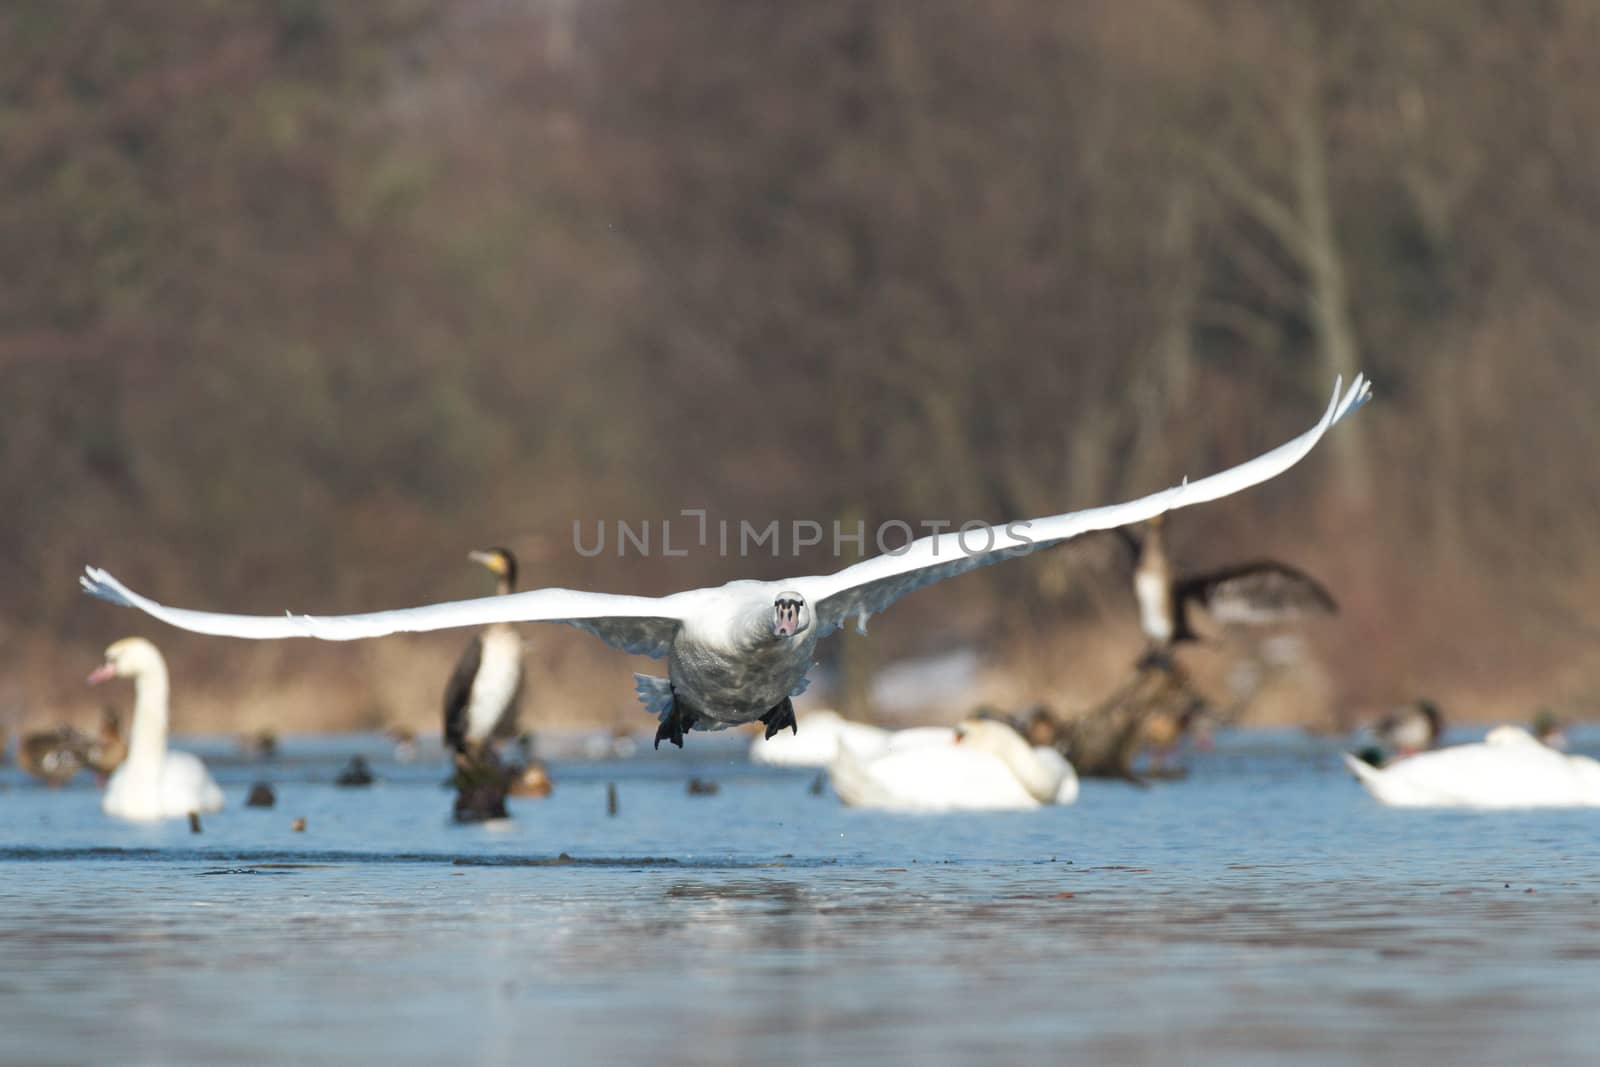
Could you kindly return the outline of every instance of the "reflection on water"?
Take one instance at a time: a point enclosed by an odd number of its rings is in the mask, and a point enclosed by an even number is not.
[[[194,835],[183,822],[131,827],[101,817],[92,787],[49,791],[0,774],[0,1009],[8,1062],[217,1062],[221,1060],[734,1063],[766,1060],[937,1064],[1024,1058],[1140,1063],[1591,1062],[1589,1022],[1600,988],[1600,869],[1594,813],[1399,812],[1379,808],[1339,770],[1331,750],[1292,736],[1242,735],[1199,761],[1189,781],[1147,790],[1089,781],[1077,807],[1028,813],[907,817],[848,811],[808,792],[810,774],[747,766],[728,747],[603,763],[557,763],[553,798],[519,803],[507,827],[452,827],[439,764],[378,764],[381,782],[370,790],[333,789],[331,775],[354,741],[322,742],[277,764],[218,767],[231,806]],[[271,776],[281,799],[274,810],[241,807],[250,781]],[[720,782],[717,796],[687,797],[683,782],[693,774]],[[606,815],[606,783],[617,784],[621,813]]]

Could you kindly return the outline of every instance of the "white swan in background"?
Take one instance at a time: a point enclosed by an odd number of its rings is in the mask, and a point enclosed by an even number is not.
[[[847,747],[860,757],[880,756],[885,751],[934,743],[951,743],[955,731],[948,727],[917,727],[899,730],[890,730],[846,719],[832,709],[819,709],[797,715],[797,728],[793,733],[753,739],[749,755],[752,762],[773,766],[824,767],[832,762],[842,747]]]
[[[719,730],[760,720],[770,734],[795,725],[791,697],[804,689],[818,641],[855,617],[858,629],[901,597],[928,584],[1098,530],[1140,522],[1169,511],[1228,496],[1281,474],[1306,456],[1333,424],[1359,408],[1370,396],[1370,384],[1359,374],[1347,392],[1336,385],[1326,412],[1314,427],[1279,447],[1225,471],[1122,504],[922,538],[900,549],[827,574],[771,582],[747,580],[655,598],[552,589],[374,613],[331,617],[238,615],[169,608],[133,592],[104,570],[88,567],[80,582],[89,594],[143,611],[174,626],[203,633],[257,639],[301,637],[340,640],[504,622],[560,622],[584,629],[623,651],[668,659],[668,677],[636,676],[639,698],[661,721],[655,738],[681,745],[687,730]]]
[[[1569,755],[1545,746],[1523,728],[1506,725],[1491,730],[1483,742],[1452,746],[1400,759],[1380,769],[1347,753],[1344,757],[1347,765],[1371,795],[1385,805],[1405,807],[1523,808],[1600,806],[1600,762],[1587,757]]]
[[[138,637],[119,640],[106,649],[106,662],[87,678],[91,685],[122,676],[134,679],[136,698],[126,757],[110,777],[101,805],[107,814],[130,819],[156,819],[214,812],[223,808],[223,794],[197,756],[167,750],[169,681],[165,661],[153,643]]]
[[[969,720],[956,729],[951,743],[932,743],[884,751],[875,756],[862,756],[844,744],[828,770],[836,793],[847,806],[908,811],[993,810],[1027,810],[1047,804],[1072,804],[1078,797],[1078,779],[1072,767],[1056,750],[1046,747],[1033,748],[1010,726],[994,720]]]

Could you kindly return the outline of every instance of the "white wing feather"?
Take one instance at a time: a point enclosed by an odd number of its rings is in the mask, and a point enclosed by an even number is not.
[[[500,622],[559,622],[583,628],[623,651],[659,657],[666,655],[689,593],[663,598],[614,595],[553,588],[374,613],[321,617],[305,615],[261,616],[219,613],[167,607],[136,593],[105,571],[91,566],[80,580],[85,591],[94,596],[137,609],[178,628],[206,634],[254,639],[313,638],[336,641],[376,637],[399,632],[419,632]]]
[[[946,533],[918,539],[899,552],[879,556],[828,575],[794,579],[787,585],[810,600],[820,635],[825,636],[854,615],[863,626],[866,617],[881,611],[907,593],[938,580],[1030,552],[1093,531],[1110,529],[1140,522],[1165,512],[1228,496],[1277,476],[1304,458],[1331,427],[1370,399],[1370,383],[1360,374],[1343,395],[1337,380],[1330,403],[1319,423],[1297,437],[1253,459],[1197,481],[1189,481],[1130,502],[974,530],[966,534]]]

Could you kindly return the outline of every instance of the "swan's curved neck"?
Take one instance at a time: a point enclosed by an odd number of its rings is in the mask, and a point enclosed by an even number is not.
[[[135,678],[135,707],[129,738],[128,762],[133,765],[160,761],[165,751],[168,727],[169,682],[165,664],[157,662],[143,666]]]
[[[754,602],[738,618],[733,642],[740,648],[754,648],[774,644],[777,640],[773,634],[773,609],[771,604],[766,602]]]
[[[1032,797],[1043,804],[1053,803],[1060,784],[1059,776],[1046,767],[1030,750],[1026,754],[1026,758],[1022,758],[1008,751],[1002,755],[1018,780]]]
[[[1042,804],[1053,803],[1061,782],[1059,774],[1040,759],[1020,736],[1013,735],[1002,738],[986,738],[980,741],[981,746],[992,752],[1002,760],[1027,792]]]

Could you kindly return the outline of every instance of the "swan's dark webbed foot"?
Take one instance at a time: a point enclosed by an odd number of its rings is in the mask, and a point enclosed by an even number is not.
[[[654,748],[659,749],[660,742],[667,740],[681,749],[684,743],[684,735],[691,729],[698,716],[677,698],[674,688],[672,705],[661,721],[654,739]]]
[[[797,725],[792,704],[791,698],[785,697],[783,701],[761,717],[759,721],[766,724],[765,738],[770,739],[780,732],[784,728],[790,728],[793,734],[797,734]]]

